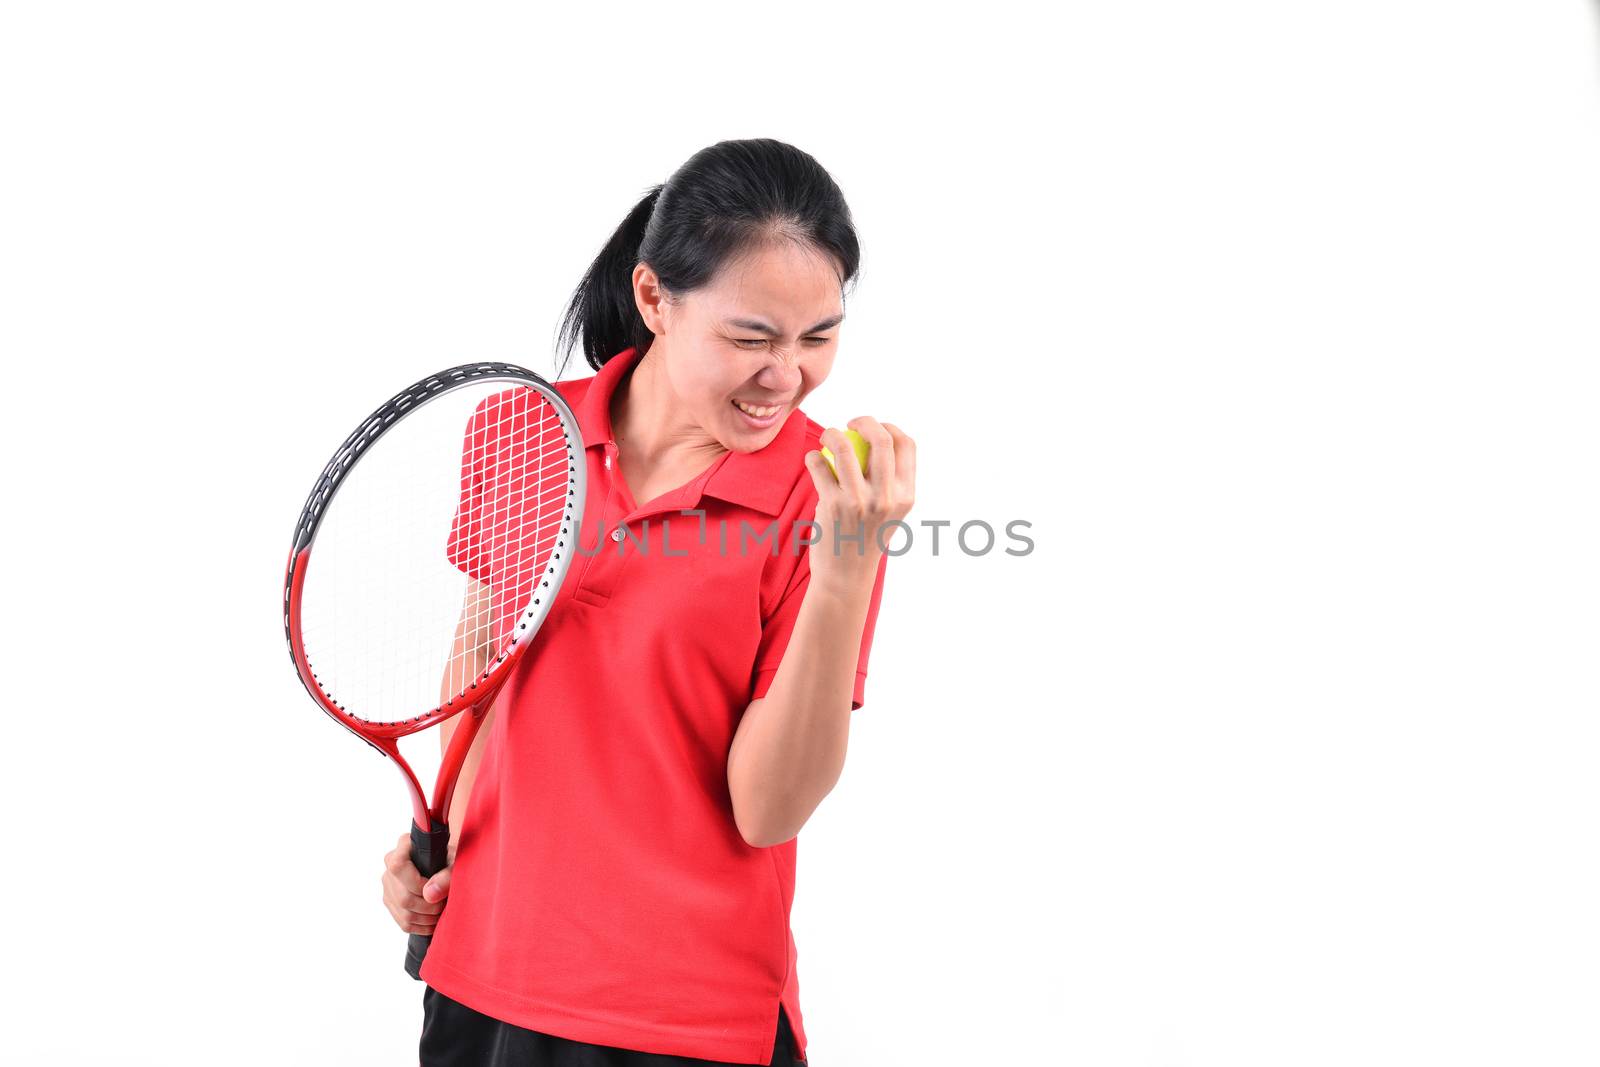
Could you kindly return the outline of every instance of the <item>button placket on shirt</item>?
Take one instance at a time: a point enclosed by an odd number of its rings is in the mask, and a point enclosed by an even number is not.
[[[587,553],[573,598],[595,606],[605,606],[617,581],[618,573],[625,560],[616,547],[623,517],[621,513],[622,495],[617,484],[620,473],[615,443],[607,441],[602,445],[603,457],[600,473],[605,485],[605,493],[598,517],[599,529],[593,544],[589,545],[580,537]]]
[[[609,441],[603,444],[604,455],[600,472],[606,483],[606,495],[601,509],[600,528],[593,552],[587,559],[575,593],[576,598],[600,607],[609,600],[631,556],[638,552],[665,551],[665,543],[653,548],[643,548],[651,531],[646,523],[658,516],[667,516],[662,522],[667,523],[684,509],[695,507],[700,499],[700,490],[720,464],[714,464],[695,480],[676,492],[662,495],[643,507],[636,504],[632,512],[623,513],[623,505],[631,499],[626,489],[615,444]]]

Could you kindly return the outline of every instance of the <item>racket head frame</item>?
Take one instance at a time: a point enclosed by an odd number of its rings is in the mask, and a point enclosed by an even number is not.
[[[473,722],[459,727],[441,768],[434,800],[432,815],[443,819],[462,760],[471,737],[521,651],[531,642],[557,595],[575,550],[584,507],[586,471],[581,433],[576,416],[554,386],[535,373],[512,363],[474,362],[432,374],[394,395],[359,424],[327,463],[303,506],[295,529],[285,575],[283,610],[286,643],[298,676],[311,697],[330,717],[400,766],[414,799],[419,826],[428,828],[430,811],[414,774],[398,751],[398,739],[428,728],[467,710]],[[449,392],[484,381],[504,381],[509,386],[521,385],[536,389],[555,411],[564,435],[568,466],[567,492],[560,525],[567,540],[559,542],[515,624],[512,636],[479,676],[459,696],[407,720],[383,723],[371,722],[350,714],[320,683],[308,659],[299,633],[302,594],[319,525],[340,485],[374,444],[407,414]]]

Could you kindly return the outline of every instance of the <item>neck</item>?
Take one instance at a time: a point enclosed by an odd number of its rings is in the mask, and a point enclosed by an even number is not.
[[[619,449],[649,467],[681,460],[712,459],[726,450],[719,441],[697,424],[674,417],[684,409],[662,367],[661,353],[652,350],[639,358],[617,386],[611,399],[612,430]]]

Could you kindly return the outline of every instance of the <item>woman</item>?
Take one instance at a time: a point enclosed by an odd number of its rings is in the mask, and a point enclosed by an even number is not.
[[[864,416],[849,422],[871,446],[864,473],[840,429],[821,430],[798,406],[828,375],[839,343],[844,291],[858,273],[858,242],[840,189],[809,154],[765,139],[721,142],[698,153],[635,207],[588,270],[566,313],[563,348],[580,340],[595,376],[557,384],[580,422],[590,475],[580,550],[534,646],[512,672],[470,754],[454,801],[452,865],[423,884],[403,839],[386,858],[384,901],[403,930],[434,935],[426,962],[422,1065],[801,1064],[806,1053],[789,916],[794,887],[796,834],[842,772],[851,710],[859,708],[892,527],[912,506],[915,444],[895,427]],[[824,444],[837,459],[838,477],[816,450]]]

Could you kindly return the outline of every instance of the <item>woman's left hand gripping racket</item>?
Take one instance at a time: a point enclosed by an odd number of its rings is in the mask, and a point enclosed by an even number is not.
[[[505,363],[476,363],[445,370],[401,391],[360,424],[333,456],[316,483],[299,519],[287,568],[284,597],[285,637],[306,690],[326,713],[398,764],[413,801],[412,860],[426,878],[448,862],[450,800],[471,743],[494,698],[549,611],[569,565],[583,513],[585,460],[577,419],[553,387],[532,372]],[[399,750],[397,740],[464,712],[443,758],[430,801]],[[405,969],[417,978],[430,938],[412,934]]]

